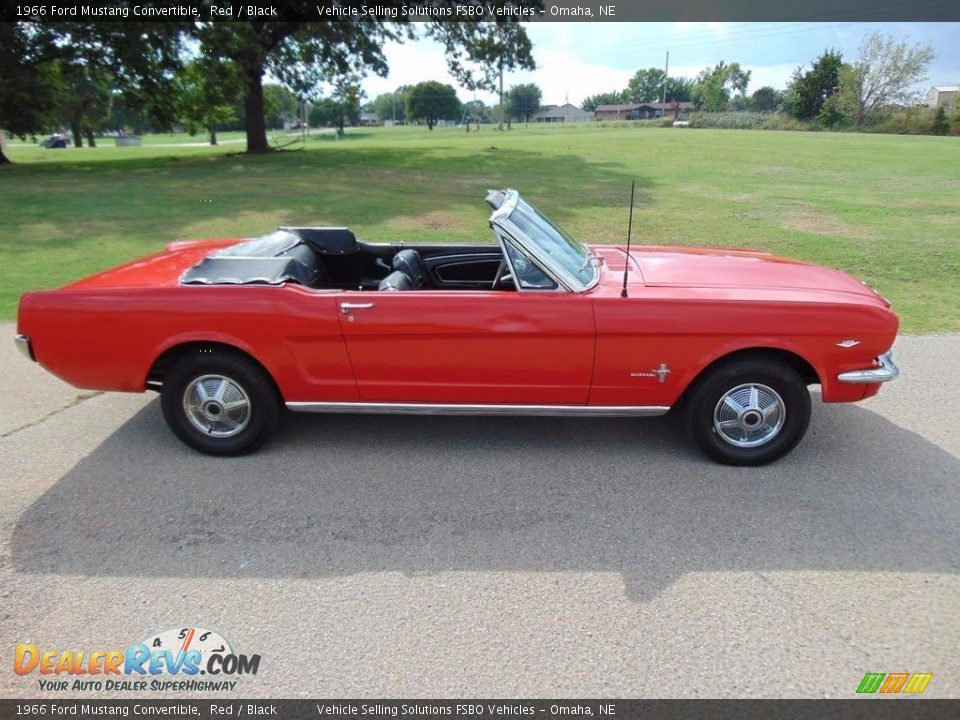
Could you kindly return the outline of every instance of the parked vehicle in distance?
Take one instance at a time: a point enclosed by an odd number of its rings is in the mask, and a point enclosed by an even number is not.
[[[273,431],[283,407],[296,412],[557,415],[592,417],[662,415],[674,408],[682,410],[689,434],[711,458],[734,465],[759,465],[784,456],[803,438],[812,412],[808,386],[819,383],[825,403],[861,401],[899,373],[890,356],[899,321],[884,298],[845,273],[756,251],[652,246],[584,245],[571,237],[510,189],[488,193],[495,244],[405,244],[359,242],[347,228],[287,227],[255,239],[172,243],[163,251],[51,291],[29,292],[20,299],[17,343],[26,355],[69,383],[85,389],[137,392],[159,390],[164,415],[173,432],[190,447],[217,456],[252,451]]]
[[[64,149],[69,147],[69,139],[59,133],[55,133],[41,142],[41,147],[48,149]]]

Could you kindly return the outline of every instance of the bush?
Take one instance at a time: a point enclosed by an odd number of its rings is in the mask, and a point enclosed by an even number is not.
[[[849,125],[850,121],[846,113],[839,95],[835,94],[825,100],[817,117],[817,121],[826,128],[831,129],[840,129]]]
[[[932,124],[932,132],[936,135],[946,135],[950,128],[945,109],[943,106],[939,106],[935,112]]]
[[[862,129],[867,132],[894,134],[909,134],[913,135],[934,134],[934,125],[935,113],[927,107],[911,107],[903,110],[891,112],[870,119]]]
[[[690,121],[690,126],[698,128],[738,129],[783,130],[806,130],[810,128],[807,124],[784,115],[773,113],[747,112],[730,112],[708,113],[698,112],[682,118]]]
[[[788,115],[784,114],[773,116],[776,119],[771,121],[770,127],[765,127],[764,129],[791,131],[806,131],[814,129],[811,124]]]

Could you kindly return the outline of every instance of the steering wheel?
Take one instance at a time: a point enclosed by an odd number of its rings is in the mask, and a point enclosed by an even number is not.
[[[495,289],[503,282],[509,280],[513,280],[513,274],[504,271],[507,269],[506,260],[501,260],[491,287],[491,289]]]

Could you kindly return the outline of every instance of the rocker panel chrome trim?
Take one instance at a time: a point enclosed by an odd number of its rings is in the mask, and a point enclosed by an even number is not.
[[[651,417],[664,415],[670,410],[670,406],[601,406],[555,405],[487,404],[405,403],[371,402],[302,402],[292,401],[285,404],[288,409],[295,412],[375,414],[460,415],[571,416],[614,417]]]

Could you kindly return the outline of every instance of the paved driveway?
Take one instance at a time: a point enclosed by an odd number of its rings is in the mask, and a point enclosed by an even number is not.
[[[164,427],[155,395],[82,394],[65,387],[0,342],[0,668],[0,696],[38,696],[37,674],[22,678],[10,671],[13,644],[32,641],[46,649],[120,649],[164,628],[198,625],[220,630],[240,652],[262,654],[260,673],[239,681],[236,696],[851,696],[864,672],[934,672],[926,695],[960,697],[960,390],[960,337],[902,337],[894,352],[905,376],[859,406],[823,406],[816,398],[810,433],[798,449],[771,468],[729,469],[704,462],[670,421],[316,416],[289,417],[277,439],[255,456],[217,461],[181,446]]]

